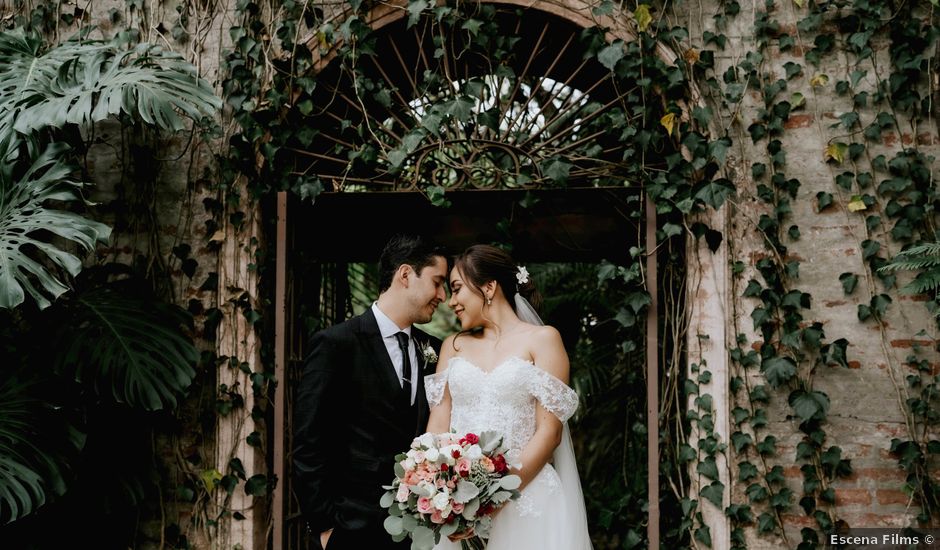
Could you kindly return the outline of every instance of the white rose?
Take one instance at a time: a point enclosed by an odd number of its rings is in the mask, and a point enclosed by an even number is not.
[[[395,499],[399,502],[407,502],[410,492],[408,486],[404,484],[399,486],[398,492]]]
[[[421,445],[427,448],[431,448],[434,447],[434,435],[430,433],[425,433],[417,438]]]
[[[432,447],[425,450],[425,459],[430,462],[436,462],[440,455],[438,449]]]
[[[411,458],[406,458],[405,460],[401,462],[402,467],[407,471],[413,470],[415,467],[415,460]]]
[[[445,492],[438,492],[432,499],[432,503],[436,509],[443,511],[449,506],[450,499],[449,495]]]
[[[450,465],[455,464],[455,460],[453,457],[453,452],[456,450],[461,450],[460,445],[449,445],[440,449],[441,455],[445,457],[446,462]]]

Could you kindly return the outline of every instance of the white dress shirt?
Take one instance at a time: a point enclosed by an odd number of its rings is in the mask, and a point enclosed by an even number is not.
[[[404,331],[409,337],[409,354],[411,358],[412,373],[410,403],[414,404],[415,400],[417,384],[423,382],[420,372],[420,365],[417,360],[415,343],[411,335],[411,326],[402,329],[379,309],[377,303],[373,303],[371,308],[377,322],[379,330],[400,382],[403,387],[402,375],[403,371],[403,358],[396,334]]]

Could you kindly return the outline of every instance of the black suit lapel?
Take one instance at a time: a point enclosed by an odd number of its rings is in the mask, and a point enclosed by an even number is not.
[[[398,375],[395,369],[383,340],[373,313],[370,307],[360,317],[360,329],[358,334],[362,347],[368,350],[373,357],[373,363],[379,379],[379,383],[384,389],[390,400],[396,398],[402,390]]]
[[[433,338],[415,327],[412,328],[416,346],[419,365],[419,376],[417,376],[418,385],[415,405],[416,409],[417,423],[415,432],[417,436],[425,432],[429,415],[429,405],[427,401],[424,385],[424,376],[434,374],[436,367],[436,362],[431,363],[425,359],[423,350],[429,347],[434,350],[436,356],[439,352],[439,342],[436,346]]]

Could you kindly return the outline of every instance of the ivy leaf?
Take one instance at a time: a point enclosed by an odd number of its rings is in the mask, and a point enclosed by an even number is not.
[[[645,4],[640,4],[634,12],[634,16],[640,31],[645,32],[652,21],[652,17],[649,10],[649,6]]]
[[[478,33],[483,21],[475,19],[467,19],[461,26],[461,28],[468,31],[473,36],[477,36]]]
[[[791,95],[790,102],[791,105],[794,110],[804,105],[805,101],[805,97],[800,92],[796,92]]]
[[[842,284],[845,296],[851,294],[857,286],[858,278],[855,274],[850,273],[846,272],[847,273],[842,273],[839,277],[839,279]]]
[[[407,27],[409,28],[415,25],[418,21],[422,13],[429,5],[426,0],[413,0],[408,3],[407,11],[409,15]]]
[[[407,157],[407,153],[399,149],[396,149],[389,152],[387,156],[389,163],[394,170],[400,167]]]
[[[265,496],[267,493],[267,479],[265,475],[261,474],[257,474],[250,477],[245,484],[245,493],[252,496]]]
[[[720,208],[727,198],[734,195],[735,190],[733,185],[728,179],[720,178],[707,183],[703,185],[695,191],[694,197],[709,206],[715,209]]]
[[[570,170],[573,165],[560,159],[551,159],[547,164],[544,171],[546,176],[556,182],[561,183],[565,182],[569,176]]]
[[[668,113],[662,117],[660,121],[661,125],[666,129],[668,135],[672,136],[673,130],[675,125],[676,117],[675,113]]]
[[[840,164],[844,162],[848,149],[848,145],[841,142],[832,142],[826,149],[824,155],[824,161],[832,160]]]
[[[818,207],[818,211],[821,212],[833,204],[833,195],[830,193],[821,191],[816,194]]]
[[[829,409],[830,403],[828,396],[824,393],[816,391],[807,392],[802,390],[796,390],[789,395],[788,402],[796,414],[804,421],[813,419],[818,420],[824,420]]]
[[[746,491],[749,501],[753,503],[760,502],[767,499],[768,493],[765,487],[759,483],[753,483],[747,487]]]
[[[758,476],[758,471],[756,467],[753,463],[749,462],[740,462],[739,465],[739,477],[740,481],[745,482]]]
[[[820,350],[825,364],[829,365],[836,364],[848,368],[847,356],[847,348],[848,342],[845,338],[841,338],[831,343],[821,347]]]
[[[714,482],[700,490],[700,495],[711,502],[721,510],[723,507],[724,484],[719,481],[714,481]]]
[[[826,86],[829,81],[828,75],[824,74],[817,74],[811,78],[810,83],[812,87],[819,87]]]
[[[715,458],[710,456],[706,458],[703,462],[698,463],[697,468],[697,472],[712,480],[717,480],[719,475],[718,469],[715,460]]]
[[[765,533],[769,533],[774,531],[776,527],[776,519],[770,514],[764,511],[758,518],[758,529],[761,534]]]
[[[613,71],[616,65],[624,56],[624,50],[622,41],[618,40],[603,49],[597,54],[598,61],[609,70]]]
[[[850,212],[854,212],[866,210],[867,206],[860,195],[853,195],[847,207]]]
[[[775,388],[789,381],[796,373],[796,366],[791,358],[784,356],[776,356],[763,361],[761,365],[761,369],[771,386]]]
[[[750,434],[742,432],[734,432],[731,437],[731,440],[736,452],[740,453],[747,448],[754,442]]]

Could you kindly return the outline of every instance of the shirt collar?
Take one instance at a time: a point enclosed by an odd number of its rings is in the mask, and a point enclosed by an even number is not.
[[[401,330],[394,321],[393,321],[378,307],[377,302],[374,302],[371,307],[372,310],[377,322],[380,333],[383,338],[388,338],[393,336],[399,332],[405,332],[411,338],[411,325]]]

